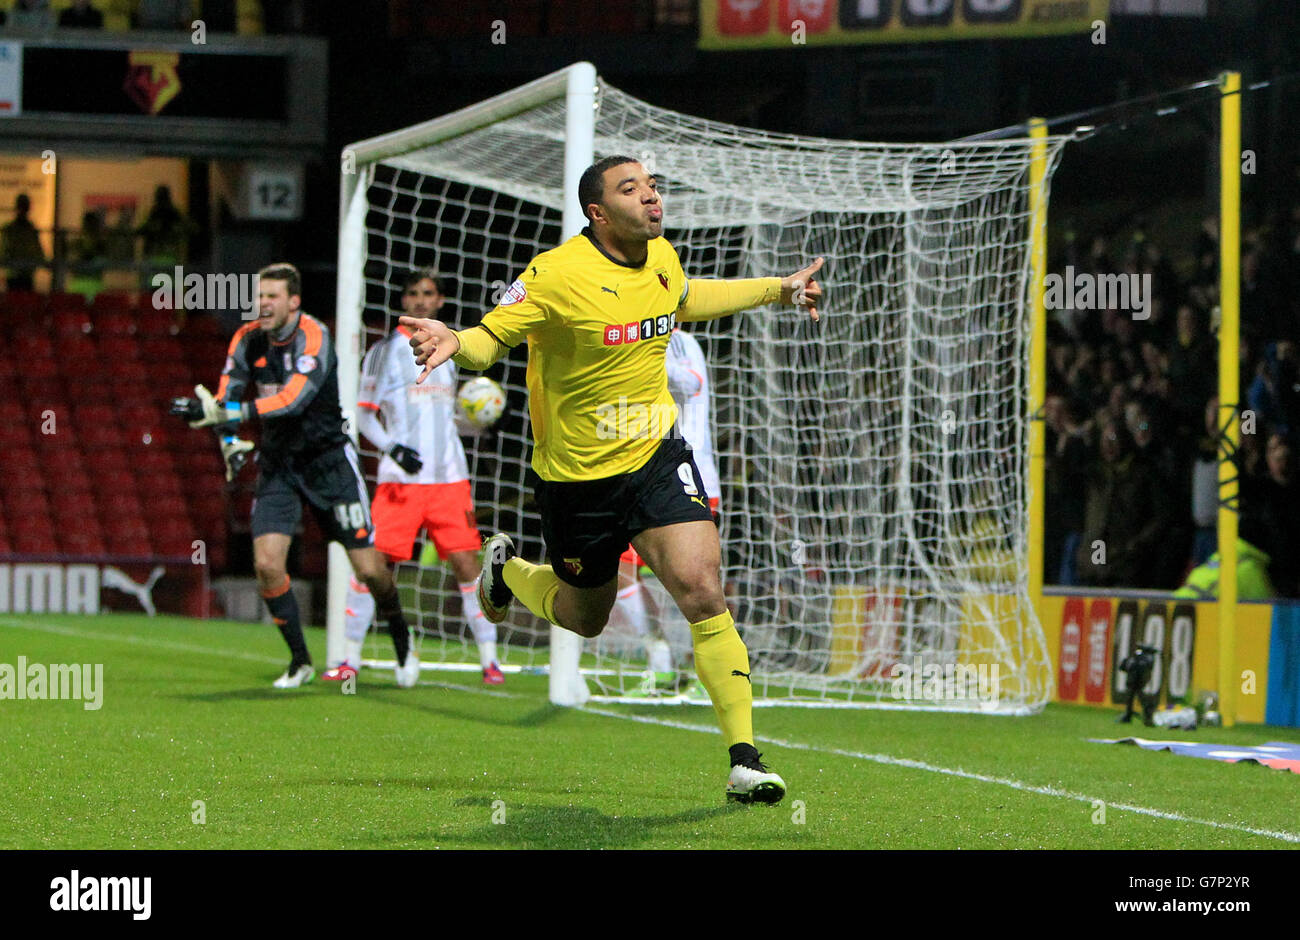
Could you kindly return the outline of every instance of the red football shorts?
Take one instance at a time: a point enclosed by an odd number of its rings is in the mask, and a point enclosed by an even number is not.
[[[620,557],[620,562],[627,562],[632,564],[635,570],[646,564],[646,563],[630,544]],[[719,497],[709,497],[709,506],[716,522],[718,518]]]
[[[481,538],[477,528],[469,480],[442,484],[413,484],[381,483],[377,487],[371,509],[374,526],[375,547],[394,561],[411,559],[415,539],[422,527],[427,531],[441,559],[445,560],[453,552],[478,551],[481,546]]]

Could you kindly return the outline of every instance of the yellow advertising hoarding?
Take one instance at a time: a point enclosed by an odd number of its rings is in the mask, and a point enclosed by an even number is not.
[[[710,50],[743,49],[819,45],[1039,37],[1093,31],[1108,18],[1109,0],[701,0],[699,48]]]
[[[1159,690],[1160,704],[1192,699],[1198,691],[1218,689],[1218,611],[1216,602],[1199,602],[1167,596],[1110,595],[1044,595],[1039,614],[1056,674],[1056,701],[1114,707],[1124,701],[1123,678],[1117,673],[1118,663],[1140,642],[1163,650],[1151,681]],[[1264,723],[1269,669],[1269,648],[1273,610],[1270,604],[1239,604],[1237,610],[1236,668],[1243,687],[1238,690],[1236,718],[1239,722]]]

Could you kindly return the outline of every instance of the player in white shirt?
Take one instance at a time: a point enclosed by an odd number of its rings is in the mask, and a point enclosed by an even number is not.
[[[456,419],[458,368],[450,360],[437,368],[423,384],[415,382],[422,369],[410,355],[408,329],[401,327],[371,348],[363,359],[357,429],[382,453],[372,510],[376,548],[394,562],[410,559],[418,532],[425,528],[441,558],[449,563],[458,582],[465,620],[477,643],[485,684],[496,685],[504,682],[496,654],[496,626],[484,617],[477,598],[481,537],[476,525],[466,458],[457,429],[472,430]],[[344,663],[322,675],[326,680],[341,680],[357,674],[363,640],[373,617],[374,602],[363,584],[350,580],[346,614],[347,656]],[[436,317],[446,300],[434,269],[425,268],[412,272],[405,281],[401,304],[406,315],[424,318]]]
[[[699,343],[691,334],[676,328],[672,331],[666,353],[668,388],[678,409],[677,429],[692,449],[715,521],[718,517],[720,482],[715,460],[710,423],[711,393],[707,362]],[[676,685],[676,675],[669,644],[656,630],[652,630],[647,613],[644,588],[638,576],[642,561],[630,545],[621,557],[616,605],[638,636],[650,635],[647,641],[648,668],[653,674],[642,691],[648,692]]]

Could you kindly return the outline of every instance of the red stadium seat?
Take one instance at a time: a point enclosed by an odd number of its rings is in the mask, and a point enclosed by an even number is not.
[[[130,384],[142,387],[146,387],[152,384],[152,376],[147,366],[135,358],[123,359],[106,359],[100,358],[101,366],[104,374],[108,376],[114,385],[121,385]]]
[[[116,426],[118,418],[116,409],[106,404],[77,404],[73,410],[73,417],[79,429],[84,429],[92,425],[101,425]]]
[[[137,297],[135,292],[115,290],[106,290],[97,293],[91,305],[92,315],[97,318],[101,315],[116,313],[131,313],[137,308]]]
[[[107,537],[109,552],[114,555],[125,557],[151,557],[155,554],[147,536],[129,535],[118,533],[109,533]]]
[[[32,475],[38,476],[42,475],[43,465],[39,456],[36,451],[30,448],[8,450],[4,455],[5,477]]]
[[[24,364],[35,358],[53,359],[55,355],[55,340],[43,332],[32,332],[28,331],[13,337],[10,346],[11,354]]]
[[[114,469],[102,471],[96,471],[91,481],[92,489],[101,498],[106,495],[110,497],[114,494],[130,493],[134,494],[136,490],[136,484],[134,476],[127,469]]]
[[[179,518],[186,519],[190,516],[190,503],[180,495],[168,493],[155,495],[149,499],[149,517],[156,519]]]
[[[109,450],[120,450],[123,445],[123,439],[121,431],[115,426],[108,426],[96,424],[79,426],[78,431],[82,451]]]
[[[140,492],[143,500],[147,503],[152,498],[169,494],[183,496],[185,492],[185,487],[180,477],[174,473],[161,473],[141,481]]]
[[[217,373],[196,376],[196,372],[191,365],[182,359],[164,359],[155,361],[145,360],[151,374],[157,383],[182,384],[191,388],[198,383],[206,384],[215,393],[217,385],[216,380]]]
[[[11,536],[11,542],[14,552],[21,555],[56,555],[60,552],[51,528],[37,527],[17,529]]]
[[[25,423],[0,423],[0,454],[19,448],[30,449],[35,443],[28,428]]]
[[[33,318],[38,318],[44,314],[47,306],[47,300],[45,296],[37,292],[25,291],[8,291],[0,296],[0,308],[16,315]]]
[[[140,358],[152,367],[156,366],[168,361],[184,361],[184,348],[178,339],[172,336],[154,336],[141,337],[138,341]]]
[[[86,310],[87,305],[85,296],[77,292],[53,291],[48,295],[48,308],[52,314],[59,314]]]
[[[134,490],[121,490],[112,492],[103,492],[95,495],[91,502],[84,507],[85,515],[98,519],[105,533],[115,527],[117,521],[123,518],[144,518],[144,509]]]
[[[197,313],[189,316],[186,323],[181,332],[182,337],[201,340],[207,345],[214,341],[224,348],[225,332],[218,318],[212,314]]]
[[[159,474],[174,474],[176,469],[170,454],[156,446],[134,448],[132,452],[133,466],[142,489],[146,488],[151,480]]]
[[[108,553],[107,544],[96,526],[95,530],[79,529],[59,530],[57,541],[63,554],[75,556],[100,556]]]
[[[90,334],[78,334],[56,337],[55,360],[62,375],[77,376],[88,374],[96,370],[99,353],[99,348]]]
[[[175,555],[189,555],[193,550],[193,542],[201,537],[197,527],[186,518],[172,517],[154,521],[150,525],[150,539],[162,554]]]
[[[108,361],[119,359],[137,360],[141,357],[138,342],[133,336],[115,334],[102,335],[99,344],[100,355],[103,360]]]
[[[37,520],[52,516],[50,500],[43,490],[30,490],[17,492],[7,491],[0,495],[11,530],[29,527],[32,520]]]
[[[21,383],[23,391],[20,398],[34,431],[46,438],[53,437],[72,430],[71,411],[65,400],[66,383],[56,378],[26,379]]]
[[[175,336],[179,331],[179,326],[173,311],[155,309],[150,306],[144,306],[138,311],[137,322],[140,334],[147,336]]]
[[[101,336],[123,336],[134,335],[137,331],[137,327],[134,314],[130,312],[119,312],[114,311],[98,314],[92,314],[92,322],[96,333]]]
[[[61,336],[78,335],[85,335],[93,332],[93,325],[90,315],[85,310],[69,310],[65,311],[57,311],[52,316],[54,334]]]

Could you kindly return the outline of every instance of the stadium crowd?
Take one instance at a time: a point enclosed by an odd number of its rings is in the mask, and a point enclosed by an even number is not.
[[[303,0],[286,0],[265,4],[260,0],[0,0],[0,25],[28,31],[48,31],[58,29],[104,30],[118,32],[134,29],[162,31],[190,30],[195,20],[202,20],[207,30],[248,35],[283,32],[301,32],[308,18]]]
[[[1217,550],[1218,454],[1223,445],[1218,398],[1218,237],[1216,220],[1208,219],[1181,256],[1165,252],[1139,222],[1124,245],[1099,235],[1087,242],[1067,231],[1061,265],[1095,278],[1116,273],[1150,275],[1152,297],[1143,312],[1117,309],[1059,310],[1049,317],[1047,398],[1046,583],[1068,586],[1175,589]],[[1239,479],[1239,533],[1242,564],[1254,573],[1241,595],[1300,597],[1300,508],[1292,450],[1300,424],[1300,379],[1296,287],[1300,285],[1300,203],[1286,216],[1242,232],[1239,447],[1234,457]]]

